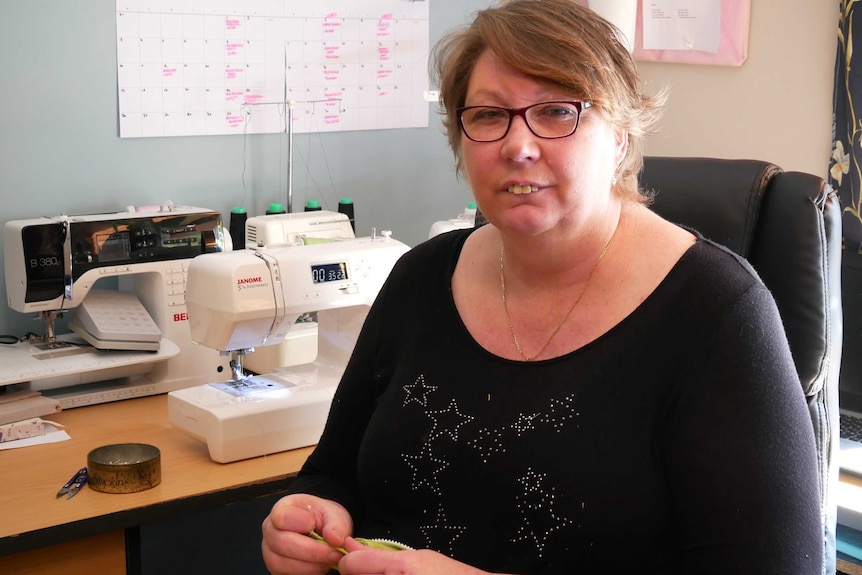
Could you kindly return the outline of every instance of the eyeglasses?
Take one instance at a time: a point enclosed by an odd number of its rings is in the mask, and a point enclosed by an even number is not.
[[[461,107],[456,110],[460,126],[464,134],[471,140],[478,142],[491,142],[500,140],[506,136],[510,128],[513,117],[521,116],[532,133],[541,138],[550,139],[564,138],[575,133],[582,110],[589,108],[593,104],[585,101],[549,101],[521,108],[509,108],[494,106],[473,106]]]

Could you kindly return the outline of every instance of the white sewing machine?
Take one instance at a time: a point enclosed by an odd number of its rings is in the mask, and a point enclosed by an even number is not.
[[[251,249],[256,249],[286,246],[301,246],[314,242],[352,239],[356,236],[346,214],[323,210],[319,211],[287,213],[250,217],[246,223],[246,245]],[[254,354],[247,355],[244,360],[246,369],[258,373],[269,373],[279,367],[313,362],[317,355],[317,324],[312,313],[299,318],[281,344],[259,347]]]
[[[190,338],[184,297],[186,269],[194,256],[229,249],[229,239],[218,212],[192,207],[172,206],[146,211],[51,217],[7,222],[4,228],[5,280],[9,307],[20,312],[36,313],[43,322],[46,334],[0,348],[0,386],[13,385],[56,398],[64,408],[161,393],[206,382],[230,370],[229,361],[214,350],[195,345]],[[65,313],[73,314],[69,327],[74,333],[55,334],[55,320]]]
[[[232,354],[233,379],[175,391],[168,394],[169,418],[175,426],[206,443],[212,460],[225,463],[314,444],[319,440],[333,395],[354,346],[365,317],[395,262],[409,248],[383,231],[383,235],[303,245],[241,250],[222,254],[205,254],[194,259],[189,267],[186,299],[192,338],[201,345]],[[313,362],[280,368],[266,375],[247,375],[242,368],[242,357],[257,347],[279,344],[297,328],[296,318],[307,312],[317,312],[317,355]]]
[[[354,232],[347,215],[341,213],[324,210],[316,211],[274,214],[249,218],[246,223],[246,245],[251,248],[272,247],[291,245],[300,246],[312,240],[336,240],[351,239],[355,237]]]

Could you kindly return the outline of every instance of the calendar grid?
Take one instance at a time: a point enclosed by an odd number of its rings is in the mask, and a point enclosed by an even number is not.
[[[420,0],[374,0],[367,2],[340,0],[307,7],[301,0],[189,0],[175,4],[165,0],[117,0],[117,51],[120,134],[121,138],[203,135],[274,133],[286,131],[286,102],[291,102],[295,133],[428,127],[428,105],[423,96],[428,90],[427,66],[429,45],[428,2]]]

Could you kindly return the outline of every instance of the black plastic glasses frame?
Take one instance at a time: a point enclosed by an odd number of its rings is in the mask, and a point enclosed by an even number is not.
[[[516,116],[520,116],[524,121],[529,130],[537,137],[545,139],[558,139],[568,137],[575,133],[579,125],[580,117],[583,110],[591,107],[592,103],[588,101],[581,101],[573,100],[571,101],[551,101],[541,102],[520,108],[509,108],[498,106],[488,106],[484,105],[459,107],[456,110],[459,125],[463,134],[469,139],[476,142],[486,143],[498,141],[506,137],[511,127],[512,119]],[[536,132],[531,125],[527,117],[527,111],[537,106],[549,105],[550,104],[562,104],[573,105],[577,111],[577,118],[570,133],[558,136],[544,136]],[[503,134],[496,138],[486,140],[473,138],[468,132],[463,123],[463,114],[468,110],[481,108],[499,110],[508,114],[508,121],[506,129]]]

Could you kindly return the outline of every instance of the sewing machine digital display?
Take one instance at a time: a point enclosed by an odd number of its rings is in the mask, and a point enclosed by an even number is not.
[[[106,262],[123,260],[127,260],[131,254],[131,245],[128,233],[122,233],[100,234],[95,237],[95,244],[99,261]]]
[[[312,280],[314,284],[345,280],[349,279],[346,262],[339,262],[337,263],[314,264],[311,266],[312,276]]]

